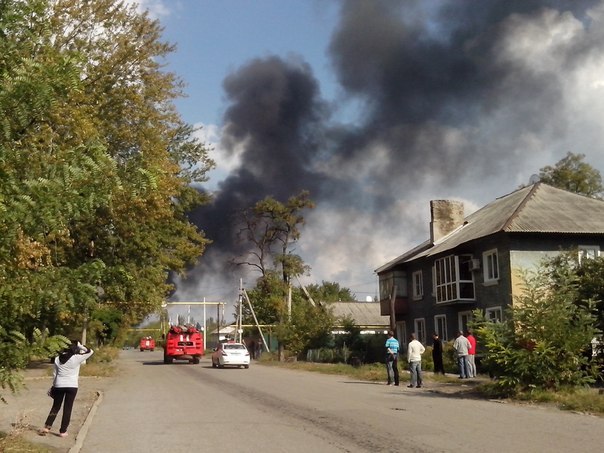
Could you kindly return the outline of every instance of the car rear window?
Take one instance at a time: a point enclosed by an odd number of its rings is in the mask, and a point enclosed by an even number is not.
[[[246,349],[244,345],[240,344],[225,344],[224,347],[224,349],[237,349],[244,350]]]

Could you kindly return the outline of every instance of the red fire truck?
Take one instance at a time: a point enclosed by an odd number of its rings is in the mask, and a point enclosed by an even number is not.
[[[169,331],[165,334],[164,355],[164,363],[168,364],[173,362],[173,360],[187,360],[191,363],[198,364],[204,354],[203,335],[194,327],[189,325],[187,326],[171,326]]]
[[[141,338],[140,343],[140,351],[142,352],[146,350],[154,351],[155,347],[155,340],[150,336],[145,337]]]

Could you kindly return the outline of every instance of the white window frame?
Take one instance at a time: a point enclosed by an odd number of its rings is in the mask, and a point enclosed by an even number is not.
[[[414,319],[414,332],[416,336],[416,339],[422,343],[422,344],[426,344],[426,325],[425,318],[418,318]]]
[[[492,322],[496,322],[497,323],[502,321],[503,319],[503,311],[501,306],[497,306],[499,307],[490,307],[485,309],[485,315],[486,319]]]
[[[439,336],[442,341],[448,341],[447,326],[447,324],[446,315],[435,315],[434,317],[434,321],[435,331]]]
[[[474,284],[474,278],[471,273],[471,280],[461,280],[460,275],[460,257],[464,257],[464,263],[468,263],[472,260],[470,255],[450,255],[435,260],[433,267],[433,279],[434,295],[437,304],[460,300],[476,300],[476,294]],[[461,298],[462,291],[461,284],[472,284],[473,298]]]
[[[424,294],[423,287],[423,274],[421,270],[412,273],[412,285],[413,299],[416,300],[422,299]]]
[[[458,314],[458,331],[465,332],[469,323],[473,320],[472,311],[467,310],[469,311],[460,311]],[[464,326],[464,319],[468,319],[467,320]]]
[[[498,253],[497,249],[491,249],[483,253],[483,274],[485,283],[494,283],[499,281],[499,275]]]
[[[580,264],[582,259],[592,259],[596,258],[600,256],[600,247],[597,245],[578,245],[578,258]]]

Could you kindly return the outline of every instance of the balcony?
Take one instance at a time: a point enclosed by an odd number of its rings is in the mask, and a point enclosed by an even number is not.
[[[409,302],[408,297],[396,297],[394,306],[395,316],[403,316],[407,314],[408,310]],[[384,299],[380,301],[380,314],[383,316],[390,316],[390,299]]]

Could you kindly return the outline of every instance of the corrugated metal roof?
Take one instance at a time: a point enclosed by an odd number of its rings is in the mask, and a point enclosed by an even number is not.
[[[387,328],[389,325],[389,317],[380,315],[380,302],[333,302],[328,305],[332,307],[334,316],[336,319],[340,319],[350,317],[355,321],[355,324],[361,327],[368,327],[372,326],[379,327],[383,327]]]
[[[467,217],[462,226],[427,248],[419,248],[417,253],[406,253],[375,271],[381,272],[395,265],[422,257],[432,256],[452,249],[464,243],[499,232],[520,233],[604,234],[604,201],[587,197],[556,188],[543,183],[537,183],[518,190],[495,200]]]

